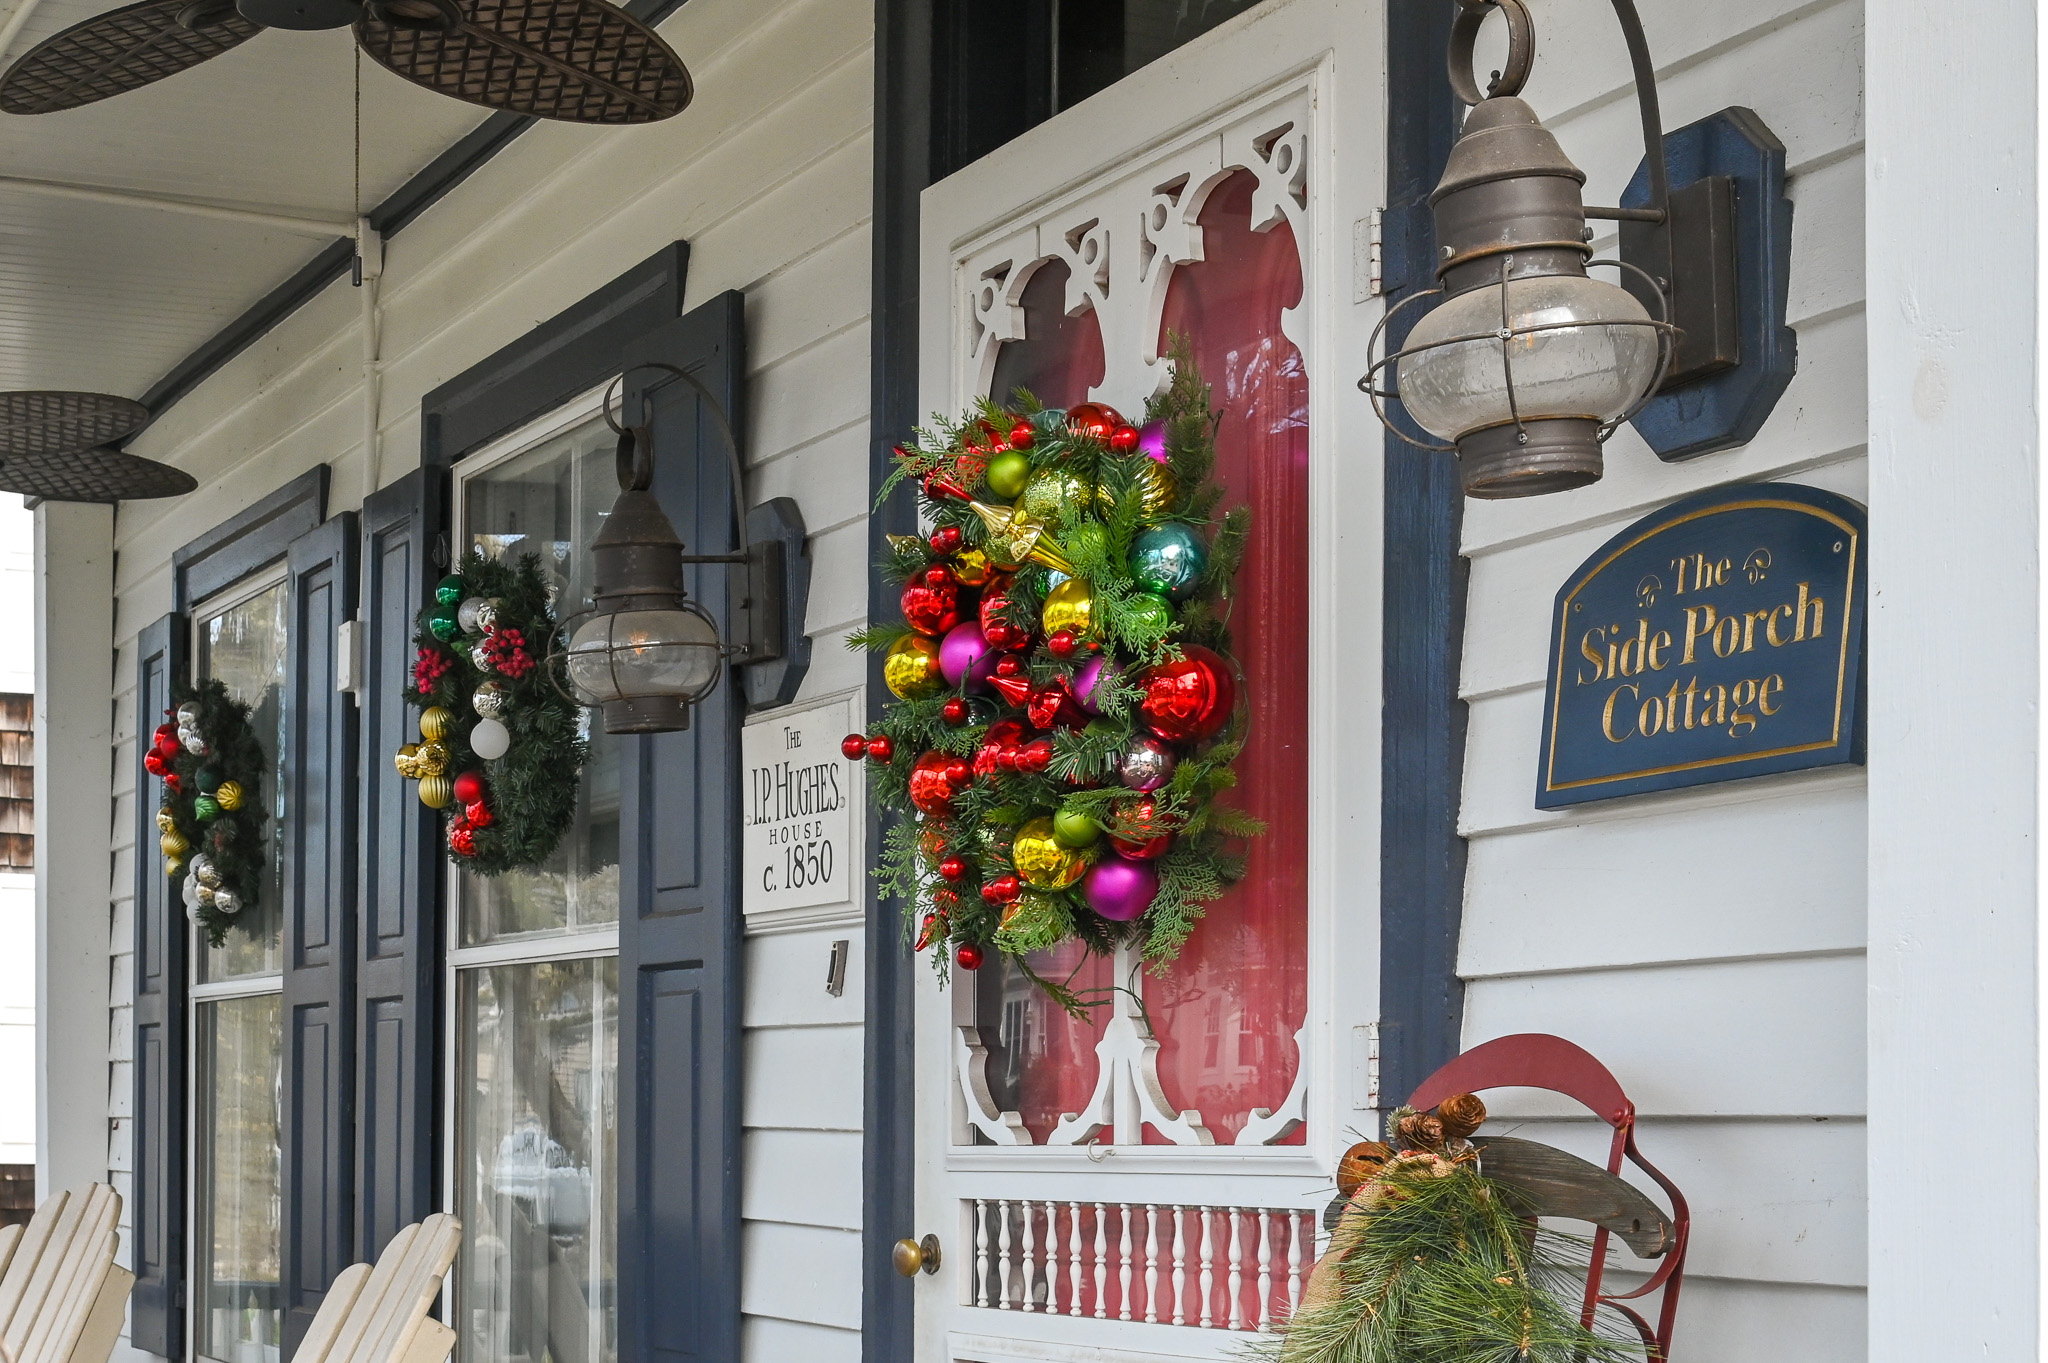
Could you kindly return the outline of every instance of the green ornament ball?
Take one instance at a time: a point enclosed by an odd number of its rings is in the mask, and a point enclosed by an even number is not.
[[[451,643],[461,635],[461,628],[454,618],[437,616],[429,619],[428,626],[434,638],[443,643]]]
[[[460,577],[451,575],[442,579],[436,586],[435,597],[438,604],[443,607],[452,608],[459,606],[465,595],[465,587]]]
[[[194,815],[200,822],[209,822],[218,817],[221,811],[216,799],[209,795],[200,795],[194,799]]]
[[[1062,808],[1053,816],[1053,834],[1056,841],[1065,847],[1078,850],[1093,846],[1100,838],[1102,830],[1100,825],[1093,817],[1078,809]]]
[[[1001,498],[1015,498],[1022,492],[1031,475],[1029,458],[1021,452],[1010,450],[997,454],[989,463],[986,474],[986,480],[991,491]]]
[[[211,768],[202,768],[196,773],[195,780],[197,788],[202,792],[210,794],[216,790],[220,783],[220,778],[217,772]]]
[[[1131,572],[1141,587],[1177,603],[1185,601],[1198,590],[1208,567],[1208,551],[1192,529],[1181,523],[1168,523],[1147,528],[1134,539],[1129,562]]]
[[[1126,609],[1138,624],[1148,629],[1163,630],[1173,624],[1173,610],[1165,598],[1150,592],[1140,592],[1133,596]]]

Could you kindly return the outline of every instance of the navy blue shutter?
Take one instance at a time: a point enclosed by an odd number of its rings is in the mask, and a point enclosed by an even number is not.
[[[164,721],[173,683],[186,675],[187,618],[173,612],[145,628],[139,636],[135,724],[134,956],[131,1253],[136,1280],[131,1297],[131,1337],[135,1348],[173,1360],[183,1357],[185,1343],[187,926],[181,904],[171,895],[163,868],[156,822],[162,784],[141,765],[156,727]]]
[[[286,697],[285,812],[280,831],[284,861],[282,1140],[283,1149],[282,1266],[285,1307],[283,1351],[288,1358],[306,1332],[332,1278],[353,1261],[354,942],[356,712],[352,698],[339,690],[338,627],[354,615],[359,545],[355,515],[343,513],[294,541],[289,552],[289,623]]]
[[[390,756],[416,735],[402,692],[411,682],[413,620],[444,569],[445,470],[419,469],[369,498],[363,513],[363,559],[359,906],[358,917],[356,1260],[373,1262],[395,1232],[435,1211],[437,1053],[436,1044],[443,861],[438,853],[438,815],[417,800],[414,786],[396,772]]]
[[[723,1363],[739,1355],[740,912],[737,882],[739,690],[730,674],[695,712],[689,731],[627,741],[622,803],[619,1244],[621,1357],[640,1363]],[[625,409],[637,417],[643,390],[654,404],[655,492],[692,553],[724,553],[734,548],[727,454],[695,391],[656,372],[630,373]],[[742,429],[742,295],[731,291],[650,334],[630,348],[622,362],[663,361],[690,372],[719,396],[736,429]],[[725,565],[692,565],[690,592],[730,636]]]

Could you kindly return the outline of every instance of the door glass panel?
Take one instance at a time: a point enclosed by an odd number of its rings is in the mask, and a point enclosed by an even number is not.
[[[1096,1085],[1099,1069],[1096,1051],[1109,1015],[1108,1006],[1091,1009],[1087,1021],[1070,1017],[1004,953],[996,952],[975,977],[976,1023],[988,1054],[987,1080],[997,1110],[1018,1112],[1036,1144],[1045,1144],[1065,1114],[1083,1111]],[[1076,941],[1030,956],[1031,968],[1043,978],[1059,982],[1089,1001],[1106,999],[1114,968],[1110,960],[1088,954]],[[977,1132],[977,1144],[988,1140]]]
[[[279,1105],[281,1065],[280,995],[268,994],[199,1005],[197,1010],[199,1098],[195,1129],[199,1189],[196,1234],[195,1334],[198,1353],[222,1363],[278,1363],[281,1319]]]
[[[251,724],[266,761],[264,800],[269,816],[265,848],[268,863],[257,903],[238,913],[222,945],[216,947],[199,937],[201,981],[278,973],[282,969],[283,829],[287,815],[282,765],[284,712],[283,695],[287,664],[287,585],[282,581],[226,610],[200,618],[195,675],[220,680],[235,699],[251,707]]]
[[[590,546],[618,492],[613,459],[616,437],[595,418],[466,480],[463,486],[463,524],[467,545],[511,563],[536,554],[555,592],[556,617],[563,620],[583,608],[593,590]],[[590,722],[591,712],[584,711],[584,729],[590,745],[572,828],[544,867],[489,878],[465,873],[460,878],[460,936],[463,945],[618,921],[620,740]]]
[[[1022,297],[1025,339],[1003,343],[998,352],[989,391],[996,402],[1008,404],[1017,388],[1027,389],[1044,405],[1066,408],[1086,401],[1089,388],[1102,382],[1106,370],[1100,321],[1091,310],[1073,318],[1066,315],[1064,305],[1069,270],[1063,261],[1050,260],[1040,265],[1026,282]]]
[[[1146,983],[1146,999],[1161,1046],[1157,1073],[1173,1108],[1199,1110],[1220,1144],[1232,1141],[1252,1108],[1278,1109],[1290,1091],[1298,1063],[1293,1036],[1305,1018],[1307,994],[1308,391],[1302,355],[1281,332],[1281,311],[1300,303],[1302,283],[1297,242],[1285,221],[1262,233],[1249,228],[1255,177],[1241,170],[1215,190],[1200,215],[1206,259],[1177,269],[1169,282],[1161,334],[1186,334],[1222,419],[1218,429],[1215,477],[1226,490],[1223,507],[1249,503],[1254,515],[1232,616],[1233,650],[1248,684],[1252,716],[1233,801],[1265,821],[1268,831],[1248,843],[1246,878],[1212,908],[1175,964]]]
[[[617,960],[602,958],[476,968],[458,972],[458,1034],[467,1040],[458,1086],[458,1212],[465,1230],[458,1273],[457,1315],[462,1363],[616,1363],[614,1173],[616,1150]]]
[[[1056,0],[1056,110],[1068,108],[1258,3],[1258,0]]]

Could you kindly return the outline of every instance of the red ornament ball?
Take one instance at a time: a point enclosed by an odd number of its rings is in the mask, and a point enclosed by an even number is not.
[[[961,546],[963,536],[961,530],[954,526],[944,526],[935,530],[929,538],[929,545],[934,552],[943,556],[948,556],[956,552]]]
[[[1143,836],[1123,838],[1112,833],[1111,844],[1120,855],[1133,860],[1153,860],[1164,854],[1172,843],[1172,831],[1168,822],[1159,812],[1155,801],[1149,797],[1120,804],[1116,810],[1117,820]]]
[[[484,778],[479,771],[467,771],[458,775],[453,781],[452,788],[455,799],[464,806],[478,803],[484,799],[486,788]]]
[[[1038,738],[1024,745],[1018,759],[1020,769],[1036,773],[1042,773],[1049,769],[1053,756],[1053,747],[1050,738]]]
[[[1100,442],[1106,442],[1116,427],[1124,423],[1114,409],[1099,403],[1082,403],[1068,409],[1068,429],[1076,435],[1085,436]]]
[[[1064,660],[1072,657],[1078,648],[1079,642],[1072,630],[1062,629],[1052,633],[1046,640],[1046,648],[1056,657]]]
[[[182,793],[182,780],[175,772],[168,772],[163,775],[164,786],[175,795]]]
[[[871,761],[886,764],[893,760],[893,741],[886,735],[878,735],[866,741],[866,757]]]
[[[472,829],[478,829],[490,826],[494,821],[494,816],[482,800],[466,803],[464,807],[464,818]]]
[[[965,699],[957,696],[946,701],[941,710],[942,717],[949,726],[961,727],[969,717],[970,709]]]
[[[1025,666],[1021,658],[1012,653],[998,660],[994,670],[994,675],[1005,678],[1019,677],[1025,673]]]
[[[1036,443],[1036,430],[1028,419],[1020,419],[1011,429],[1009,437],[1010,444],[1014,449],[1022,450],[1031,448]]]
[[[950,856],[939,862],[938,873],[947,882],[957,882],[964,877],[968,869],[965,860],[957,856]]]
[[[1140,433],[1136,427],[1126,424],[1116,426],[1110,433],[1107,444],[1112,451],[1119,454],[1127,454],[1137,449],[1140,439]]]
[[[964,769],[966,764],[955,756],[934,750],[926,752],[918,758],[909,777],[908,792],[912,802],[921,812],[943,818],[951,812],[951,802],[965,782],[953,780],[955,768]]]
[[[174,733],[166,734],[160,731],[156,736],[154,750],[167,764],[173,762],[183,750]]]
[[[984,959],[984,952],[977,944],[965,943],[958,948],[956,954],[956,962],[961,969],[971,971],[978,970]]]
[[[984,900],[991,905],[1006,905],[1016,902],[1022,895],[1022,883],[1018,875],[1006,873],[993,879],[983,886],[981,893]]]
[[[1198,645],[1186,645],[1183,658],[1147,670],[1137,681],[1144,694],[1139,708],[1145,723],[1156,735],[1172,742],[1188,743],[1205,740],[1217,734],[1231,718],[1237,698],[1236,674],[1229,663],[1211,651]]]
[[[150,775],[158,777],[165,777],[169,769],[159,752],[153,749],[144,755],[143,762],[146,770]]]
[[[901,605],[905,621],[920,634],[935,637],[944,634],[960,622],[958,585],[949,571],[941,567],[932,569],[923,580],[915,580],[902,592]]]
[[[843,738],[841,747],[844,757],[853,761],[861,760],[866,754],[867,740],[862,734],[850,733]]]

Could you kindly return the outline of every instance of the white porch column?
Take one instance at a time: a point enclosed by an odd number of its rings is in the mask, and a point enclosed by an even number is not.
[[[2039,245],[2036,10],[2026,0],[1867,0],[1865,49],[1870,525],[1869,810],[1869,1359],[2036,1359],[2041,1338],[2041,1065],[2037,814],[2040,765]]]
[[[107,1179],[109,1163],[109,977],[112,780],[111,720],[114,658],[113,507],[46,502],[35,511],[35,787],[37,991],[37,1196]]]

